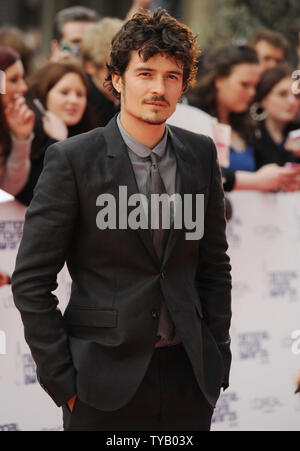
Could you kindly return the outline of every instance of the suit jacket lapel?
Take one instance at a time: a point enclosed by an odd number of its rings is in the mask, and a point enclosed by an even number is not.
[[[115,116],[104,129],[104,135],[107,146],[107,151],[108,167],[111,172],[113,180],[115,181],[118,191],[120,186],[127,186],[127,201],[131,195],[140,193],[139,191],[134,172],[128,153],[126,146],[122,138],[117,125]],[[154,248],[153,241],[151,235],[150,229],[144,230],[138,228],[137,233],[155,262],[155,263],[159,265],[159,260]],[[128,207],[128,214],[135,208],[133,207]]]
[[[132,195],[139,193],[139,191],[134,172],[126,147],[118,128],[115,116],[104,129],[104,135],[107,146],[107,153],[108,167],[116,184],[117,192],[120,186],[127,186],[128,198]],[[204,178],[204,175],[199,167],[199,163],[194,154],[195,149],[190,149],[186,143],[183,144],[174,131],[169,127],[171,140],[177,163],[179,193],[184,202],[184,194],[194,194]],[[159,266],[164,266],[169,258],[174,247],[179,239],[185,239],[184,235],[187,231],[184,225],[184,217],[181,229],[175,229],[173,224],[168,238],[162,262],[160,262],[154,247],[150,229],[145,230],[139,229],[136,231],[156,264]],[[128,213],[134,208],[128,207]]]
[[[186,143],[184,145],[176,135],[173,130],[169,127],[171,140],[177,163],[177,168],[178,186],[175,188],[179,188],[177,192],[180,194],[182,201],[182,207],[184,204],[184,194],[194,194],[197,183],[201,176],[197,167],[198,163],[193,155],[193,150],[188,147]],[[179,239],[185,239],[184,235],[186,231],[184,224],[184,218],[182,218],[182,228],[178,229],[174,228],[174,224],[170,231],[169,237],[167,242],[163,260],[163,265],[165,265],[171,254],[171,253]]]

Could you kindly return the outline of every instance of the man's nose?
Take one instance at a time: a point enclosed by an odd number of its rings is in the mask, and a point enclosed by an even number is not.
[[[157,77],[153,82],[152,89],[152,93],[156,95],[161,97],[162,96],[165,94],[165,82],[163,78],[159,77]]]

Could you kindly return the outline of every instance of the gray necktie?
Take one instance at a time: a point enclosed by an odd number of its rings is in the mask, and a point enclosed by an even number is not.
[[[151,166],[149,176],[147,183],[147,189],[148,199],[150,199],[152,194],[162,194],[166,193],[166,189],[158,168],[157,159],[157,155],[152,151],[150,155],[151,159]],[[158,336],[169,341],[173,340],[175,335],[175,328],[168,311],[165,302],[163,301],[159,319],[158,332]],[[162,204],[160,201],[159,206],[159,211],[154,212],[159,215],[159,225],[158,229],[153,229],[152,232],[153,242],[157,255],[162,260],[164,248],[167,240],[169,229],[163,229],[162,224]]]

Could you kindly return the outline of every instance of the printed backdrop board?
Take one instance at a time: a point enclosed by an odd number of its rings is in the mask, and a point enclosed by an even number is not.
[[[0,431],[23,431],[56,430],[62,429],[62,416],[60,411],[48,396],[40,387],[37,381],[34,362],[29,349],[24,339],[23,327],[20,315],[14,305],[10,285],[0,287],[0,342],[4,332],[5,336],[6,354],[1,353],[3,346],[0,345]],[[10,276],[14,270],[16,255],[21,239],[26,209],[15,201],[0,203],[0,271],[5,272]],[[58,276],[59,286],[56,293],[60,301],[60,308],[64,310],[70,291],[70,279],[65,268]]]
[[[215,411],[212,431],[267,430],[300,430],[300,398],[294,394],[294,380],[300,364],[300,273],[299,265],[300,247],[300,194],[263,194],[252,192],[237,192],[230,195],[234,214],[228,226],[229,251],[232,263],[233,289],[233,318],[231,331],[233,358],[230,386],[221,396]],[[3,286],[0,290],[0,431],[13,430],[34,431],[63,429],[61,412],[39,386],[36,379],[35,365],[23,337],[23,328],[19,314],[14,306],[10,286]],[[25,209],[14,201],[0,203],[0,271],[11,275],[14,268],[16,255],[22,234]],[[64,311],[70,292],[70,280],[65,267],[58,277],[59,287],[56,294],[60,300],[60,308]]]
[[[292,194],[266,194],[250,192],[237,192],[230,195],[233,207],[233,217],[228,226],[228,237],[232,262],[233,292],[233,318],[231,331],[233,362],[229,389],[222,394],[214,415],[213,430],[300,430],[300,396],[294,394],[294,382],[300,363],[300,268],[299,264],[300,248],[300,193]]]

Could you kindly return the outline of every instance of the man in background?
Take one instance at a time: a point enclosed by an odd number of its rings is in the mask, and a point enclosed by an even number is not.
[[[289,46],[287,39],[279,33],[272,30],[260,28],[259,29],[255,29],[248,39],[248,45],[254,49],[257,53],[262,71],[263,72],[269,69],[286,60]]]
[[[80,46],[83,35],[87,25],[100,21],[100,16],[97,11],[83,6],[74,6],[62,10],[57,13],[54,23],[53,38],[51,45],[51,60],[57,60],[67,52],[71,52],[74,56],[80,56]],[[153,0],[133,0],[131,8],[128,12],[125,20],[129,20],[134,14],[140,10],[144,10],[149,8]]]
[[[72,53],[76,56],[79,56],[80,52],[80,44],[85,28],[89,24],[94,23],[100,19],[100,17],[97,12],[89,8],[81,6],[76,6],[64,9],[57,13],[54,24],[53,37],[51,44],[51,60],[58,60],[61,56],[62,52],[68,51]]]

